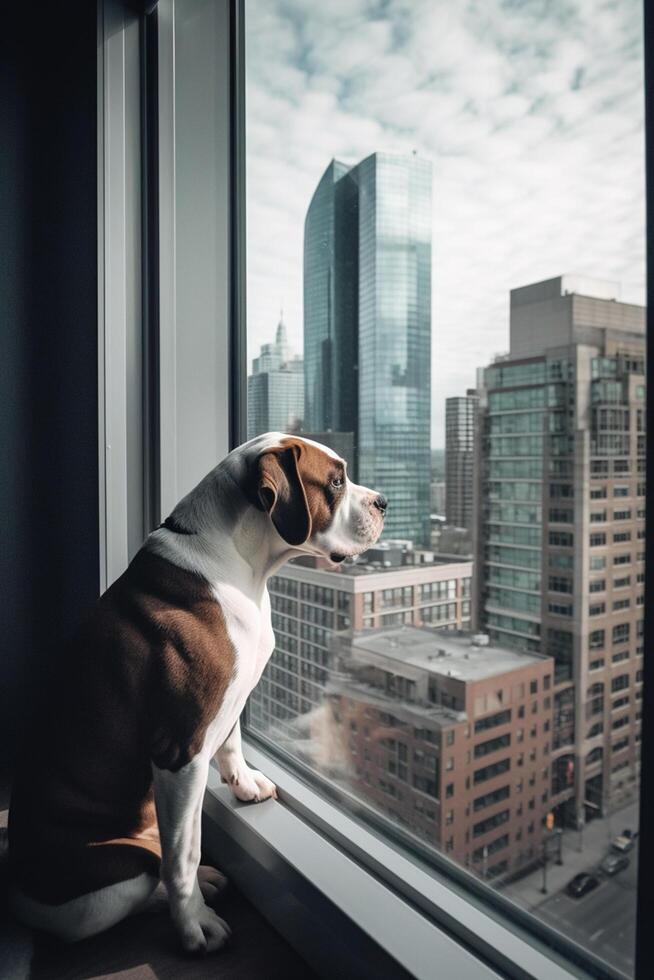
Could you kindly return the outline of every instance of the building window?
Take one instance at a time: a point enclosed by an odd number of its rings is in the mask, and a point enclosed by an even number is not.
[[[612,636],[613,644],[628,642],[630,637],[630,623],[615,625],[612,630]]]

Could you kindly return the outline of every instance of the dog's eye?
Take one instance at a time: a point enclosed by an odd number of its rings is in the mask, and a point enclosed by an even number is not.
[[[344,485],[344,481],[342,477],[336,477],[331,480],[331,484],[332,488],[337,489],[342,489]]]

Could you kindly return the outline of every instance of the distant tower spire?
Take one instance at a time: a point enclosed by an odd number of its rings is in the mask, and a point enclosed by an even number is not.
[[[283,364],[288,360],[289,353],[288,348],[288,342],[286,328],[283,318],[283,305],[280,309],[280,318],[277,326],[275,342],[276,350]]]

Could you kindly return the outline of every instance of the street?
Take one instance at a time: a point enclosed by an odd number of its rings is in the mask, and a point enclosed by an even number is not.
[[[611,878],[596,870],[609,849],[610,840],[625,827],[637,829],[637,803],[631,803],[606,818],[598,819],[587,825],[581,837],[577,831],[567,830],[563,831],[562,866],[549,860],[546,875],[547,894],[542,894],[543,871],[538,869],[502,889],[506,895],[539,918],[584,947],[589,949],[628,976],[633,976],[634,962],[637,885],[638,845],[629,853],[629,867]],[[598,888],[581,898],[569,897],[565,891],[566,884],[577,874],[584,871],[595,874],[601,880]]]
[[[610,879],[598,873],[601,883],[597,889],[582,898],[573,898],[561,891],[556,893],[539,905],[536,914],[542,919],[626,974],[633,975],[636,914],[637,880],[637,847],[629,854],[630,866]]]

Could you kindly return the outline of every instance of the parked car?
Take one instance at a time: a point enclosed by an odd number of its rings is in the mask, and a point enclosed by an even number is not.
[[[638,836],[638,831],[634,831],[628,828],[623,830],[621,836],[631,839],[634,842]]]
[[[624,854],[614,853],[608,853],[601,863],[600,868],[605,874],[612,876],[627,868],[630,862],[628,857]]]
[[[569,895],[576,898],[582,897],[597,887],[600,882],[596,876],[586,873],[578,873],[568,884],[565,889]]]
[[[628,853],[634,846],[634,840],[630,837],[619,835],[612,840],[611,844],[611,848],[622,853]]]

